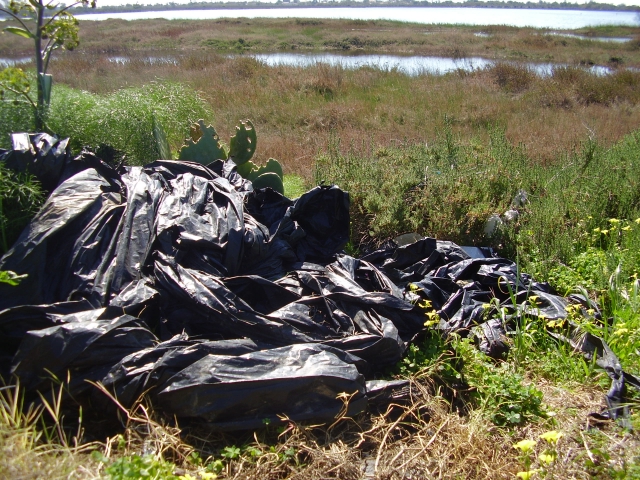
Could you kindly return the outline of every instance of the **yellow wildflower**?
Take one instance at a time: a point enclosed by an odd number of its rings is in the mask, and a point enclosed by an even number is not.
[[[524,453],[526,453],[530,451],[535,446],[537,442],[533,440],[529,440],[525,439],[520,441],[513,445],[513,447],[520,450]]]
[[[551,454],[547,453],[541,453],[538,458],[543,463],[547,465],[549,465],[555,460],[555,456]]]
[[[538,472],[538,470],[536,469],[534,470],[525,471],[519,472],[515,475],[523,480],[529,480],[534,474]]]
[[[549,443],[552,444],[556,444],[561,437],[564,436],[562,432],[555,431],[553,430],[554,431],[550,431],[543,433],[540,437],[540,438],[545,440]]]

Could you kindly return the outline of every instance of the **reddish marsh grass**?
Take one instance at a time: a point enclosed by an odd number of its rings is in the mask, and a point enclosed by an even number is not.
[[[453,133],[464,142],[487,137],[487,129],[496,124],[505,128],[512,143],[524,145],[531,157],[547,163],[572,150],[590,135],[607,146],[640,126],[640,74],[623,68],[640,64],[640,43],[632,41],[624,44],[547,35],[545,31],[507,27],[459,27],[415,25],[381,21],[227,19],[211,21],[170,21],[166,20],[81,22],[82,50],[57,57],[50,67],[56,82],[97,93],[106,93],[125,86],[140,86],[154,80],[179,81],[199,91],[212,106],[221,138],[228,138],[239,119],[251,118],[257,127],[262,148],[258,148],[256,161],[278,156],[288,170],[308,177],[317,152],[326,148],[330,135],[337,135],[344,144],[362,148],[370,142],[383,145],[393,141],[431,142],[448,117]],[[476,72],[461,71],[443,76],[421,75],[412,78],[393,70],[385,72],[370,68],[353,71],[321,64],[306,68],[279,66],[272,69],[249,57],[229,58],[219,53],[292,49],[350,50],[454,56],[479,55],[487,58],[555,61],[575,65],[594,61],[604,65],[614,59],[622,68],[612,75],[597,76],[574,66],[556,68],[551,76],[540,78],[527,67],[503,62]],[[0,52],[27,53],[27,43],[0,37]],[[639,29],[621,27],[605,34],[633,36]],[[174,57],[175,63],[153,63],[149,57]],[[115,63],[109,59],[120,55],[129,59],[124,63]],[[596,30],[587,32],[595,36],[603,34]]]
[[[99,93],[106,93],[122,87],[143,85],[152,79],[183,82],[199,91],[214,109],[216,126],[223,139],[232,134],[235,124],[242,118],[252,118],[259,132],[258,162],[273,156],[283,161],[288,171],[301,174],[308,178],[317,152],[326,148],[330,134],[339,137],[344,145],[363,147],[370,142],[385,145],[393,141],[431,142],[442,127],[446,115],[455,133],[463,142],[470,142],[475,137],[486,138],[487,129],[494,125],[505,126],[509,139],[515,144],[524,144],[531,157],[547,162],[572,150],[591,134],[604,144],[613,143],[640,126],[640,73],[623,70],[607,76],[598,76],[574,67],[556,69],[551,76],[539,77],[525,67],[502,64],[472,73],[461,72],[442,76],[422,75],[412,77],[393,71],[385,72],[370,68],[352,70],[320,64],[308,68],[281,66],[268,67],[250,57],[233,58],[207,53],[193,53],[175,57],[175,63],[153,63],[145,56],[129,55],[126,63],[115,63],[104,56],[67,55],[52,63],[51,70],[57,82]],[[155,51],[156,58],[165,55]]]

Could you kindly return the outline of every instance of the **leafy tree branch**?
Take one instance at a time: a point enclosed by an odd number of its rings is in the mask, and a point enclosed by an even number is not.
[[[0,12],[6,14],[19,25],[6,26],[3,30],[33,41],[37,76],[37,99],[34,103],[28,93],[19,93],[28,98],[35,107],[35,130],[42,130],[45,126],[44,120],[46,108],[49,103],[51,87],[51,78],[47,73],[51,54],[57,49],[73,50],[79,43],[78,33],[79,29],[77,19],[67,10],[79,5],[95,7],[96,0],[79,0],[68,5],[62,3],[56,0],[4,0],[0,0]],[[15,84],[10,87],[6,82],[1,84],[8,89],[15,88]]]

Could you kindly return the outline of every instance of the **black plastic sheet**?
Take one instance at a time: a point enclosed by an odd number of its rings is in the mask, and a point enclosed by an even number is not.
[[[35,171],[44,157],[50,166],[44,178],[52,190],[46,203],[0,263],[0,269],[29,275],[18,288],[0,284],[0,375],[16,375],[29,392],[50,389],[51,378],[70,378],[69,393],[82,404],[107,411],[109,400],[88,382],[100,382],[127,408],[145,394],[156,408],[172,416],[206,422],[217,428],[229,430],[251,428],[286,417],[295,420],[329,420],[342,411],[347,394],[350,414],[397,397],[407,384],[376,380],[376,375],[397,363],[415,337],[425,331],[423,311],[415,304],[420,298],[429,299],[441,318],[438,328],[443,334],[475,335],[480,349],[498,359],[508,352],[507,333],[512,323],[486,319],[486,304],[507,308],[509,320],[530,310],[529,296],[537,296],[537,313],[551,319],[566,318],[566,305],[587,300],[559,298],[546,286],[519,272],[513,262],[492,256],[492,251],[408,235],[358,260],[342,253],[349,234],[349,195],[336,187],[320,186],[292,201],[269,189],[257,191],[236,173],[233,162],[218,161],[208,166],[162,159],[143,167],[112,168],[88,152],[71,159],[64,141],[30,135],[30,147],[22,137],[20,151],[3,152],[0,161],[17,162],[23,170]],[[563,339],[597,360],[613,379],[608,398],[611,416],[624,415],[625,384],[640,385],[636,378],[622,371],[616,357],[600,338]]]

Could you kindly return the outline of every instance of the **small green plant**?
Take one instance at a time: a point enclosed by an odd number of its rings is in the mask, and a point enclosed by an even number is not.
[[[507,427],[521,425],[527,422],[535,421],[546,417],[546,413],[542,403],[543,393],[531,384],[527,385],[521,375],[513,371],[511,366],[506,361],[496,365],[483,353],[476,349],[469,339],[459,339],[453,344],[458,355],[464,363],[464,377],[472,388],[472,394],[480,411],[484,412],[495,425]]]
[[[232,446],[225,446],[220,455],[224,458],[228,460],[234,460],[240,457],[241,455],[241,449],[239,448],[234,445]]]
[[[159,459],[152,455],[139,455],[135,454],[118,458],[110,463],[108,459],[99,452],[95,451],[92,453],[93,459],[106,464],[104,472],[109,480],[142,479],[147,478],[161,480],[177,480],[178,478],[174,473],[176,467],[172,463]]]

